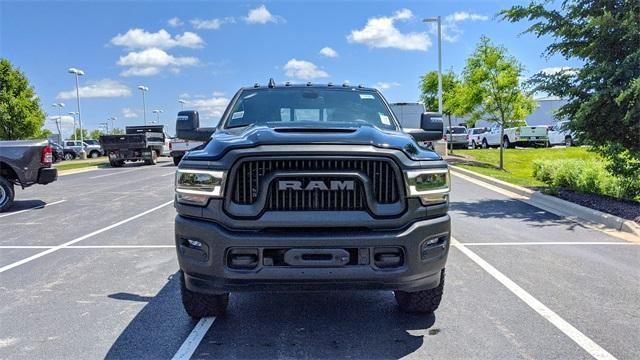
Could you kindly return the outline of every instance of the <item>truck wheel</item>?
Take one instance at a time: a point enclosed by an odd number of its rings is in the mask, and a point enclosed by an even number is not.
[[[571,147],[573,144],[572,138],[570,136],[566,136],[565,139],[565,146],[567,147]]]
[[[511,146],[511,144],[508,138],[508,137],[505,136],[503,140],[502,146],[506,149],[506,148],[510,148]]]
[[[205,294],[193,292],[187,289],[185,284],[184,275],[181,270],[179,274],[181,287],[181,296],[184,309],[192,318],[198,318],[223,315],[226,311],[228,304],[229,294],[217,295]]]
[[[487,142],[486,138],[482,140],[482,144],[481,145],[482,149],[486,149],[489,148],[488,142]]]
[[[477,145],[475,141],[476,140],[472,140],[471,149],[477,149]]]
[[[111,167],[122,167],[124,164],[124,162],[119,160],[110,160],[110,163]]]
[[[100,155],[101,154],[97,151],[93,151],[90,153],[90,157],[95,159],[96,157],[97,159]]]
[[[73,154],[69,153],[65,153],[64,155],[64,159],[67,160],[72,160],[76,157]]]
[[[155,151],[153,149],[151,152],[151,158],[149,159],[145,159],[145,165],[155,165],[157,162],[157,155]]]
[[[3,212],[9,209],[13,204],[15,194],[13,184],[3,177],[0,177],[0,212]]]
[[[183,157],[181,157],[175,156],[177,157],[173,157],[173,162],[175,166],[178,166],[182,158]]]
[[[394,293],[396,301],[401,311],[409,313],[433,313],[438,308],[442,298],[444,283],[444,269],[442,269],[440,283],[437,287],[432,289],[414,292],[395,291]]]

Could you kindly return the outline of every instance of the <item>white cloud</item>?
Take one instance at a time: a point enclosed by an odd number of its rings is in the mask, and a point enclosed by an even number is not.
[[[197,65],[199,62],[197,58],[193,57],[175,57],[158,48],[151,48],[138,52],[132,51],[126,55],[119,58],[117,65],[129,67],[129,68],[121,73],[121,76],[150,76],[158,74],[163,67],[170,66],[190,66]]]
[[[182,20],[177,17],[175,17],[168,20],[167,23],[169,26],[174,27],[182,26],[183,24]]]
[[[464,31],[459,27],[459,23],[464,22],[468,22],[485,21],[490,20],[488,16],[472,13],[461,11],[446,16],[443,20],[441,27],[443,40],[452,43],[457,42]],[[430,32],[435,35],[437,32],[437,24],[431,23]]]
[[[184,105],[191,109],[198,110],[204,118],[216,120],[220,119],[229,101],[229,99],[219,92],[214,92],[213,96],[204,98],[186,97],[182,97],[180,98],[188,102]],[[181,94],[185,96],[189,94]]]
[[[61,127],[63,128],[66,126],[73,126],[74,119],[72,116],[66,115],[59,116],[55,115],[50,115],[52,116],[48,116],[48,120],[54,121],[53,122],[55,128],[55,121],[56,121],[60,118]]]
[[[195,29],[216,30],[220,28],[223,24],[230,23],[235,23],[235,18],[231,17],[226,17],[223,19],[216,18],[212,19],[200,19],[198,18],[190,20],[190,22]]]
[[[204,42],[198,35],[192,32],[184,32],[183,34],[172,37],[166,30],[162,29],[155,33],[145,31],[136,27],[135,29],[130,29],[124,34],[119,34],[111,39],[111,44],[124,47],[131,49],[140,49],[155,48],[166,49],[176,47],[199,48],[203,46]]]
[[[269,22],[277,23],[286,21],[280,16],[274,15],[267,9],[265,5],[258,6],[260,7],[249,10],[248,15],[242,19],[247,23],[252,24],[265,24]]]
[[[391,88],[400,86],[400,83],[396,82],[376,82],[378,83],[374,84],[374,88],[378,89],[379,90],[387,90]]]
[[[319,78],[324,78],[329,76],[328,73],[320,69],[318,69],[316,65],[310,62],[293,58],[286,63],[284,67],[285,72],[286,76],[293,78],[304,80],[309,80]]]
[[[102,79],[102,80],[91,82],[87,82],[87,84],[79,88],[80,97],[86,98],[105,97],[118,97],[129,96],[132,94],[130,89],[126,85],[114,80],[108,79]],[[71,90],[65,91],[58,93],[57,98],[62,100],[69,99],[76,99],[76,89]]]
[[[410,19],[414,16],[409,9],[402,9],[395,12],[393,16],[389,17],[368,18],[366,25],[361,30],[352,30],[347,37],[348,42],[365,44],[371,48],[394,48],[402,50],[411,50],[426,51],[431,45],[431,41],[425,32],[419,32],[402,33],[395,25],[395,21],[405,21]]]
[[[334,58],[338,57],[339,55],[335,50],[329,47],[324,47],[320,50],[319,54],[325,56],[325,57]]]
[[[137,118],[138,116],[136,112],[130,108],[122,108],[122,116],[125,118]]]
[[[456,12],[445,17],[445,21],[449,22],[472,21],[485,21],[489,19],[489,17],[484,15],[477,14],[460,11],[461,12]]]
[[[539,71],[539,73],[542,73],[546,75],[553,75],[560,74],[573,75],[577,74],[577,73],[576,69],[569,67],[547,67],[549,68],[544,68]]]

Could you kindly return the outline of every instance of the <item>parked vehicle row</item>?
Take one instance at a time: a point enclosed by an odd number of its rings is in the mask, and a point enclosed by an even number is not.
[[[494,126],[490,128],[472,128],[467,130],[468,140],[468,147],[472,149],[502,146],[508,148],[518,146],[543,146],[564,145],[569,147],[574,145],[575,138],[572,132],[566,126],[569,121],[561,121],[554,125],[548,126],[544,125],[540,126],[524,126],[509,128],[505,128],[502,137],[499,126]]]

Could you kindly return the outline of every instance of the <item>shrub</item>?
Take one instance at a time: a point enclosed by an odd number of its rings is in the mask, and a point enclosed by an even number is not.
[[[565,159],[561,160],[536,160],[533,164],[533,176],[553,188],[564,188],[581,192],[610,196],[615,198],[619,198],[640,201],[640,197],[636,191],[637,188],[640,184],[640,179],[621,179],[610,174],[606,169],[606,165],[602,161],[574,159]]]

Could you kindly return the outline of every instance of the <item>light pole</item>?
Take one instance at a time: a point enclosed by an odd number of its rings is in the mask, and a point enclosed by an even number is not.
[[[73,130],[74,144],[76,140],[77,142],[76,127],[76,120],[75,116],[79,113],[77,112],[69,112],[68,114],[72,116],[73,116]]]
[[[111,122],[111,133],[115,132],[114,131],[114,123],[117,119],[118,118],[111,116],[108,120],[112,121]]]
[[[149,89],[148,87],[141,85],[139,85],[138,88],[141,92],[142,93],[143,107],[143,114],[144,124],[147,125],[146,114],[146,108],[145,91],[146,93]]]
[[[51,105],[53,106],[51,107],[56,107],[58,110],[58,114],[59,114],[58,118],[56,122],[57,127],[59,136],[59,142],[62,142],[62,137],[63,139],[61,128],[61,122],[62,124],[61,115],[61,108],[62,108],[66,105],[63,103],[55,103]]]
[[[155,115],[156,113],[156,121],[159,125],[160,123],[160,114],[164,112],[162,111],[164,110],[156,109],[152,111]]]
[[[109,134],[109,126],[108,122],[106,122],[98,124],[105,129],[105,134]]]
[[[178,100],[178,101],[181,105],[181,110],[185,109],[184,108],[184,104],[188,101],[181,99]]]
[[[84,75],[84,71],[74,68],[69,68],[67,72],[75,75],[76,84],[77,106],[77,110],[80,130],[80,134],[81,148],[79,154],[81,159],[86,159],[86,152],[84,148],[84,144],[83,129],[81,115],[80,107],[79,84],[79,76]]]
[[[438,112],[441,116],[443,112],[443,102],[442,79],[442,47],[441,24],[441,16],[437,16],[424,19],[424,22],[437,22],[438,44]],[[452,137],[452,128],[451,120],[449,117],[449,136]],[[451,145],[451,151],[453,151],[453,142],[449,141]]]

